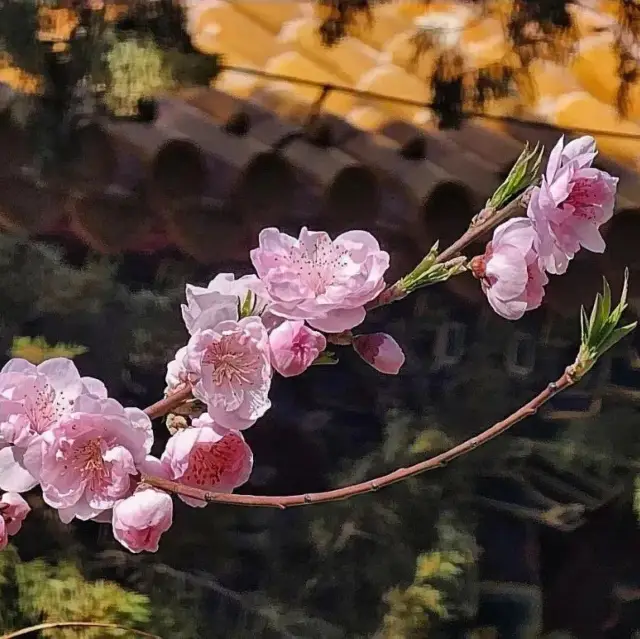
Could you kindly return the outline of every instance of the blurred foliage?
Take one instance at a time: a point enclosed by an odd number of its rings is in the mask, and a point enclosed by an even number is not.
[[[164,65],[164,54],[151,38],[136,38],[126,37],[116,39],[106,55],[108,78],[105,100],[107,108],[116,116],[137,116],[139,100],[145,98],[169,91],[176,85],[171,70]]]
[[[421,639],[429,636],[429,631],[435,621],[450,618],[454,612],[449,605],[449,598],[460,592],[463,573],[475,564],[477,552],[474,547],[473,536],[461,534],[453,521],[439,522],[439,538],[432,550],[417,557],[415,574],[412,584],[405,588],[395,587],[384,596],[389,611],[384,615],[382,631],[378,634],[383,639]],[[450,515],[445,513],[445,517],[450,520]]]
[[[2,627],[6,630],[12,627],[16,629],[34,624],[58,621],[90,621],[102,623],[112,623],[128,627],[144,627],[150,621],[151,611],[148,597],[124,589],[112,582],[100,580],[91,582],[85,580],[75,564],[70,561],[62,561],[54,566],[40,559],[22,563],[14,547],[10,546],[0,554],[1,586],[4,592],[15,592],[15,597],[2,597],[0,604],[2,608],[0,615],[3,621]],[[122,631],[86,628],[76,632],[66,629],[42,630],[40,636],[52,639],[62,639],[78,632],[85,639],[97,639],[107,636],[125,636]]]
[[[79,355],[85,354],[88,350],[86,347],[72,344],[57,343],[51,346],[43,337],[15,337],[10,350],[10,356],[25,359],[33,364],[37,365],[48,359],[62,357],[72,359]]]

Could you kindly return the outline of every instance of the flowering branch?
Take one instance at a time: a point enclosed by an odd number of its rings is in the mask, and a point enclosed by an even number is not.
[[[581,247],[597,253],[606,249],[599,228],[613,215],[617,178],[590,166],[596,155],[595,140],[586,136],[565,144],[561,138],[549,156],[545,174],[538,180],[541,150],[525,150],[501,186],[458,240],[440,254],[437,242],[411,273],[387,288],[384,280],[391,258],[370,233],[357,229],[334,237],[302,227],[298,239],[273,228],[263,229],[250,258],[256,273],[236,279],[232,273],[220,273],[204,288],[187,284],[182,316],[190,338],[167,366],[165,398],[143,410],[122,407],[99,380],[81,376],[70,359],[53,358],[36,365],[15,357],[0,370],[0,487],[5,493],[0,496],[0,550],[20,529],[31,508],[19,494],[40,486],[44,501],[59,512],[62,521],[80,520],[110,521],[115,538],[132,552],[157,551],[160,537],[173,522],[173,494],[195,508],[210,502],[278,508],[347,499],[440,467],[492,439],[537,410],[554,395],[578,381],[606,351],[636,327],[619,323],[626,306],[626,278],[620,302],[613,310],[608,284],[597,298],[590,318],[581,312],[582,342],[575,362],[537,396],[501,422],[439,455],[368,481],[321,493],[274,497],[231,494],[250,479],[254,456],[243,435],[271,408],[270,389],[275,372],[285,378],[301,375],[313,364],[336,364],[337,358],[327,345],[350,349],[381,374],[397,375],[405,361],[403,350],[390,334],[359,332],[368,311],[468,270],[477,278],[490,306],[501,316],[513,321],[541,305],[549,275],[561,275]],[[151,420],[168,414],[167,427],[171,435],[160,458],[151,455],[154,436]],[[495,226],[483,254],[468,258],[459,254]]]
[[[610,288],[605,279],[603,293],[596,296],[590,320],[586,320],[586,312],[582,308],[581,317],[581,346],[575,360],[556,381],[550,383],[535,397],[510,415],[479,434],[435,456],[405,468],[401,468],[382,476],[356,484],[324,492],[281,496],[263,496],[226,493],[209,491],[161,477],[142,474],[141,483],[200,502],[224,503],[240,506],[254,506],[284,509],[290,507],[338,501],[375,491],[390,485],[444,466],[455,459],[464,455],[502,434],[524,419],[536,414],[543,405],[556,395],[579,381],[593,366],[598,358],[636,327],[636,322],[619,327],[623,311],[627,308],[628,272],[626,270],[619,304],[612,309]],[[163,400],[146,410],[156,413],[166,409],[167,400]]]
[[[518,196],[500,209],[496,209],[487,204],[476,217],[464,234],[443,251],[438,253],[436,244],[424,260],[412,272],[384,290],[378,297],[366,305],[367,311],[386,305],[404,298],[411,292],[422,286],[440,282],[465,270],[462,266],[467,261],[458,257],[462,251],[485,235],[492,229],[502,222],[518,215],[525,211],[531,194],[532,187],[528,187]],[[422,278],[428,281],[415,287],[406,287],[406,282],[418,281]],[[438,266],[441,267],[432,279],[428,270]],[[446,268],[442,274],[442,267]]]
[[[168,492],[207,502],[223,503],[241,506],[254,506],[284,509],[290,507],[338,501],[375,491],[395,483],[423,473],[443,467],[453,460],[470,452],[500,435],[524,419],[533,415],[550,399],[577,381],[570,366],[556,382],[551,382],[538,395],[502,421],[498,422],[478,435],[472,437],[442,453],[408,467],[398,469],[388,474],[360,483],[324,492],[282,496],[265,496],[210,492],[159,477],[143,476],[142,482]]]

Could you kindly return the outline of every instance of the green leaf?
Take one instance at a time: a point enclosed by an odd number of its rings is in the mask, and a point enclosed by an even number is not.
[[[577,357],[572,367],[573,374],[578,379],[591,369],[599,358],[633,330],[636,328],[637,322],[618,327],[622,314],[627,307],[626,300],[628,292],[628,269],[625,269],[623,286],[619,302],[615,308],[611,311],[611,290],[607,281],[603,278],[603,293],[597,293],[589,320],[583,306],[580,314],[581,332],[581,346]]]
[[[636,328],[637,322],[632,323],[614,330],[610,333],[602,343],[597,346],[597,356],[599,357],[610,349],[622,339]]]
[[[250,291],[247,291],[245,298],[240,308],[239,313],[240,318],[243,318],[251,316],[254,310],[255,298],[254,294]]]
[[[313,361],[312,365],[333,365],[338,364],[339,360],[335,353],[331,351],[324,351]]]
[[[487,203],[487,208],[491,208],[496,210],[502,208],[520,194],[536,180],[541,163],[544,148],[537,144],[531,151],[528,142],[506,178]]]
[[[628,268],[625,268],[623,284],[623,287],[619,303],[616,308],[612,311],[611,316],[612,320],[617,324],[623,312],[627,307],[628,284],[629,272]]]
[[[602,305],[603,299],[601,294],[597,293],[594,305],[591,314],[589,324],[588,331],[590,335],[595,335],[599,334],[603,325],[602,312]]]
[[[580,313],[581,335],[581,343],[585,343],[588,332],[589,319],[588,318],[584,306],[582,306]]]
[[[609,318],[611,311],[611,290],[607,280],[603,276],[603,302],[602,313],[605,318]]]

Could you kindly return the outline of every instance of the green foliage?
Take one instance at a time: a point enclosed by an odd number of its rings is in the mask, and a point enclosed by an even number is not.
[[[112,113],[118,116],[131,116],[137,114],[137,107],[139,99],[152,97],[157,94],[171,90],[176,85],[172,72],[165,62],[165,54],[151,38],[129,37],[117,37],[106,57],[108,73],[107,91],[105,97],[106,104]]]
[[[633,505],[634,511],[640,521],[640,475],[638,475],[635,480],[634,485]]]
[[[4,595],[0,601],[0,618],[3,629],[23,627],[43,622],[64,621],[87,621],[118,624],[127,627],[141,627],[148,623],[151,617],[149,597],[126,590],[113,582],[101,580],[91,582],[84,579],[75,563],[67,560],[52,565],[40,559],[22,563],[13,546],[0,553],[0,585]],[[82,639],[100,639],[106,636],[126,636],[120,631],[106,631],[102,629],[82,629]],[[40,636],[51,639],[63,639],[69,636],[69,630],[43,630]],[[6,591],[13,589],[15,597],[6,597]]]
[[[85,354],[88,350],[86,347],[72,344],[58,343],[51,345],[42,337],[31,338],[29,337],[15,337],[10,352],[10,357],[22,358],[36,365],[46,360],[59,357],[69,358],[72,359],[79,355]]]
[[[429,631],[436,621],[450,618],[454,612],[460,612],[452,602],[456,594],[460,592],[465,573],[474,567],[477,554],[472,536],[460,532],[450,515],[446,514],[445,520],[440,522],[438,528],[439,538],[434,550],[418,555],[413,582],[406,588],[396,587],[387,593],[384,599],[389,609],[383,620],[383,626],[379,636],[385,639],[420,639],[429,636]]]
[[[456,275],[460,274],[466,270],[467,260],[465,257],[456,257],[444,263],[437,263],[436,259],[438,255],[439,242],[436,242],[425,257],[411,273],[404,277],[397,283],[397,287],[401,290],[404,296],[421,288],[443,282]]]
[[[527,142],[524,149],[518,158],[504,181],[487,202],[487,208],[494,210],[498,210],[502,208],[517,197],[537,180],[540,167],[544,151],[544,147],[537,144],[531,151]]]
[[[611,291],[607,280],[603,279],[603,293],[597,294],[590,318],[589,319],[583,306],[581,310],[581,345],[579,354],[574,367],[574,372],[578,379],[591,369],[602,355],[614,346],[623,338],[636,328],[638,322],[633,322],[624,326],[618,327],[623,311],[627,308],[628,278],[629,272],[625,268],[624,282],[619,303],[612,311],[611,306]]]

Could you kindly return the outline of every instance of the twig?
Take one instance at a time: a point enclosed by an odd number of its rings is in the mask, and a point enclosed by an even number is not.
[[[146,483],[169,492],[209,502],[223,503],[244,506],[257,506],[284,509],[288,507],[298,506],[336,501],[375,491],[392,484],[431,470],[442,467],[458,457],[464,455],[500,435],[525,418],[535,414],[541,406],[558,393],[572,385],[575,380],[569,367],[559,379],[551,383],[534,398],[503,420],[495,424],[481,433],[440,454],[406,468],[400,468],[386,475],[360,483],[324,492],[282,496],[261,496],[210,492],[157,477],[146,476],[141,479]]]
[[[464,234],[450,246],[437,255],[435,263],[440,264],[448,261],[460,254],[465,248],[477,240],[501,222],[518,214],[522,209],[526,208],[532,188],[528,188],[521,195],[501,209],[497,211],[485,207],[477,216]],[[401,299],[407,295],[399,287],[397,282],[387,288],[375,299],[364,306],[369,311]]]
[[[464,234],[449,247],[440,253],[436,258],[435,263],[443,263],[457,256],[461,251],[499,223],[517,214],[521,208],[526,207],[531,189],[530,188],[499,211],[492,211],[486,208],[481,211]],[[187,387],[147,407],[144,412],[153,420],[169,413],[191,397],[191,388]],[[386,288],[380,295],[365,306],[368,311],[398,300],[405,296],[395,283]]]
[[[191,387],[186,387],[155,403],[147,407],[144,411],[152,420],[166,415],[186,401],[191,398]]]
[[[122,631],[123,630],[150,639],[162,639],[161,637],[139,630],[125,627],[115,624],[91,622],[50,622],[36,625],[25,628],[2,635],[0,639],[12,639],[43,630],[66,627],[70,628],[75,627],[87,627],[102,628]]]

